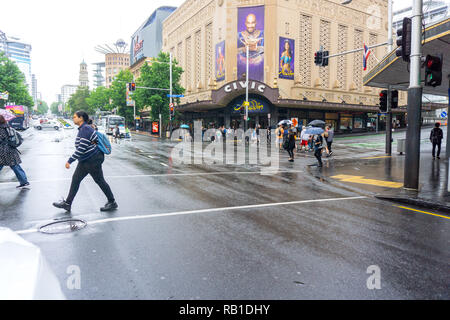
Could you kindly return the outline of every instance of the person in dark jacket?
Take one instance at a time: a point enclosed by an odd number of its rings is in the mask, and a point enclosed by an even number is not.
[[[8,129],[8,124],[4,117],[0,114],[0,172],[4,166],[9,166],[14,172],[20,184],[17,188],[21,188],[26,187],[30,185],[27,179],[27,177],[24,171],[20,165],[21,161],[18,150],[12,147],[8,144],[8,140],[9,136],[7,129]]]
[[[436,123],[430,134],[430,140],[432,143],[432,155],[434,160],[435,158],[435,151],[437,145],[437,159],[440,159],[441,144],[443,137],[443,132],[441,128],[440,127],[440,123]]]
[[[287,147],[286,149],[290,157],[288,161],[290,162],[294,162],[294,154],[293,150],[295,149],[296,141],[296,135],[293,129],[289,129],[287,137],[285,142]]]
[[[79,111],[74,114],[73,119],[75,125],[79,126],[75,144],[76,150],[74,154],[69,159],[65,166],[68,170],[71,164],[77,160],[78,160],[78,164],[73,176],[69,194],[64,201],[52,203],[55,207],[64,209],[70,213],[72,203],[78,191],[80,184],[89,173],[106,196],[108,200],[105,206],[100,209],[102,211],[110,211],[116,209],[118,206],[110,187],[105,180],[103,175],[102,166],[104,159],[104,155],[97,146],[98,140],[97,133],[89,124],[89,117],[87,113],[83,111]]]
[[[316,135],[313,141],[314,147],[314,151],[315,149],[314,155],[318,161],[318,167],[322,167],[322,158],[321,160],[322,155],[323,143],[323,139],[322,135],[318,134],[319,135]]]

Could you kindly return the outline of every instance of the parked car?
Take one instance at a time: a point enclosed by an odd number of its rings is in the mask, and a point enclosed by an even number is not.
[[[58,130],[63,127],[59,121],[52,120],[48,120],[50,121],[45,121],[41,123],[37,124],[34,126],[37,130],[41,130],[45,128],[52,128],[56,130]]]

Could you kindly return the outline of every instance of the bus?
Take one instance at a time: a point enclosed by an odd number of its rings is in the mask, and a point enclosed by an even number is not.
[[[16,117],[8,122],[11,127],[17,130],[21,130],[21,131],[25,130],[29,128],[29,114],[28,107],[19,105],[9,105],[5,107],[6,109],[11,111]]]
[[[114,135],[116,125],[120,126],[119,127],[120,132],[120,136],[125,136],[125,118],[121,116],[113,115],[108,115],[101,118],[101,125],[104,129],[106,134],[113,135]]]

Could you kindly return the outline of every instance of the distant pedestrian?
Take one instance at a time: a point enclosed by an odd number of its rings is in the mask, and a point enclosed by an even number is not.
[[[333,152],[332,151],[332,145],[334,137],[334,131],[329,124],[327,127],[326,125],[326,130],[327,136],[326,140],[328,153],[328,156],[331,156]]]
[[[4,166],[9,166],[14,172],[20,184],[17,188],[21,188],[26,187],[30,185],[27,179],[27,177],[24,171],[20,165],[21,161],[18,149],[11,146],[8,142],[11,132],[15,129],[10,128],[7,122],[4,117],[0,114],[0,172]]]
[[[430,140],[432,144],[432,155],[434,160],[435,158],[435,151],[437,145],[437,159],[440,159],[441,144],[443,137],[443,132],[441,128],[440,127],[440,123],[436,123],[434,128],[431,131],[430,136]]]
[[[79,189],[80,184],[89,173],[106,196],[108,200],[105,206],[100,209],[102,211],[111,211],[118,207],[110,187],[104,179],[102,168],[102,164],[104,161],[104,153],[97,147],[98,137],[96,132],[92,127],[88,125],[89,117],[87,113],[83,111],[77,111],[73,116],[73,120],[75,125],[79,126],[75,144],[76,150],[74,154],[70,157],[65,166],[68,169],[70,169],[70,165],[78,159],[78,163],[76,169],[73,175],[70,190],[66,199],[52,204],[56,207],[64,209],[70,213],[72,203]]]
[[[306,133],[306,127],[303,127],[300,136],[301,140],[300,147],[300,152],[304,147],[305,151],[308,151],[309,147],[308,146],[308,142],[310,135]]]
[[[276,134],[277,144],[279,147],[280,152],[282,150],[283,140],[284,129],[283,128],[281,125],[279,125],[275,132]]]
[[[314,142],[313,140],[314,146],[314,155],[318,161],[318,167],[322,167],[322,158],[321,160],[322,155],[323,143],[323,139],[322,135],[319,134],[314,136]]]
[[[296,141],[296,135],[293,129],[290,129],[289,128],[287,137],[285,141],[285,148],[287,151],[289,155],[289,162],[294,162],[294,154],[293,150],[295,149]]]

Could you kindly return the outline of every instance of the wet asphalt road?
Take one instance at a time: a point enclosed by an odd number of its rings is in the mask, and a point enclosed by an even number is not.
[[[59,132],[29,130],[24,134],[26,140],[21,148],[24,168],[31,183],[31,189],[19,191],[13,173],[6,167],[0,174],[0,225],[21,232],[22,237],[40,247],[61,283],[63,291],[68,299],[350,299],[449,299],[450,225],[448,219],[406,211],[393,205],[373,198],[370,191],[331,183],[326,170],[346,166],[332,163],[340,159],[355,158],[351,165],[356,168],[359,158],[376,155],[379,150],[367,148],[354,152],[353,146],[336,143],[336,159],[325,163],[323,170],[310,165],[316,163],[311,154],[299,154],[294,163],[288,163],[286,153],[280,153],[280,173],[262,176],[257,165],[174,165],[168,152],[175,144],[144,136],[133,136],[133,140],[113,144],[113,154],[106,157],[104,172],[119,204],[119,209],[112,213],[102,213],[98,210],[107,200],[91,178],[85,179],[73,204],[71,217],[50,204],[67,195],[74,166],[69,171],[63,167],[72,152],[76,129]],[[35,228],[50,222],[70,217],[88,221],[87,228],[71,233],[51,235],[34,232]],[[367,267],[377,265],[381,272],[381,289],[368,290],[367,285]],[[72,265],[80,266],[81,274],[81,289],[70,290],[66,285],[69,275],[66,270]],[[378,192],[387,191],[380,187],[373,187]]]

